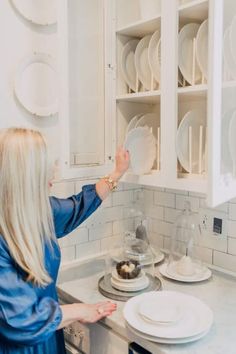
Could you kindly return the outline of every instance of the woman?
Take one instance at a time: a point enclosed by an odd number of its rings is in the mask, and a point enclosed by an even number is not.
[[[88,185],[83,187],[82,192],[67,199],[48,198],[47,156],[46,145],[40,133],[32,130],[17,128],[12,128],[0,131],[0,353],[23,354],[65,354],[65,349],[62,328],[75,321],[80,321],[84,323],[93,323],[104,317],[110,316],[117,306],[109,301],[92,305],[80,304],[59,305],[55,287],[60,261],[60,252],[57,239],[66,235],[73,230],[98,208],[101,203],[113,188],[115,184],[127,169],[129,164],[129,153],[121,149],[117,152],[116,161],[116,168],[109,178],[103,178],[95,185]]]

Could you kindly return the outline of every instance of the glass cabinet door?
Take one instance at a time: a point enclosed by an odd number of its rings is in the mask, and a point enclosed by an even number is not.
[[[215,206],[236,197],[236,40],[236,0],[209,0],[209,54],[208,69],[209,75],[208,114],[208,205]]]

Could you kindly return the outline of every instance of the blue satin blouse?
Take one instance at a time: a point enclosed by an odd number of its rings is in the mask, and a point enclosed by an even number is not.
[[[30,283],[25,281],[25,273],[19,268],[10,255],[7,245],[3,238],[0,235],[0,354],[65,354],[63,331],[57,328],[62,319],[62,315],[58,301],[56,290],[56,283],[60,261],[60,251],[58,242],[55,242],[52,249],[47,245],[45,245],[45,266],[53,282],[44,288],[37,287]],[[53,215],[56,235],[58,239],[72,232],[76,228],[98,208],[102,201],[96,193],[95,185],[87,185],[82,188],[82,192],[67,199],[62,199],[51,197],[50,199]]]

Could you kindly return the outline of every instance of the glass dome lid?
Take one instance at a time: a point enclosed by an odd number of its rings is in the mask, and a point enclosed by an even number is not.
[[[177,274],[184,276],[192,276],[201,270],[202,265],[198,254],[198,250],[199,240],[201,235],[201,231],[199,222],[197,214],[193,213],[190,207],[190,203],[186,200],[185,205],[183,212],[176,218],[174,225],[171,240],[171,244],[167,270],[170,275]]]

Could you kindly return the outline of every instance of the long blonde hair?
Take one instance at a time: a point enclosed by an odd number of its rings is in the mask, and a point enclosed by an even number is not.
[[[52,242],[55,237],[51,210],[48,193],[48,168],[46,144],[40,132],[28,129],[20,128],[11,128],[0,130],[0,233],[7,243],[11,255],[20,268],[27,274],[27,280],[38,286],[44,286],[52,281],[45,268],[44,258],[45,242],[52,246]]]

